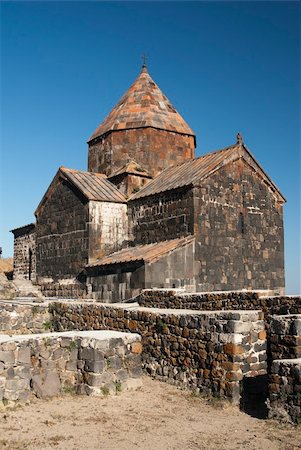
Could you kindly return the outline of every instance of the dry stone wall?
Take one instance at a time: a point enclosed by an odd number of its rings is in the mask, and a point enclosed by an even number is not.
[[[269,323],[269,346],[272,360],[301,358],[301,314],[297,315],[271,316]]]
[[[6,302],[0,301],[0,334],[21,334],[44,333],[48,331],[51,326],[51,317],[48,310],[48,306],[44,304],[30,303],[27,304],[14,302]]]
[[[86,284],[78,282],[66,283],[59,282],[55,283],[43,283],[40,287],[41,292],[44,297],[52,297],[68,299],[84,299],[89,298],[89,292],[87,288]]]
[[[296,359],[276,360],[272,364],[269,380],[269,399],[268,403],[269,409],[269,417],[299,424],[301,423],[301,358]]]
[[[240,395],[240,381],[245,377],[252,377],[266,374],[267,365],[266,360],[266,335],[262,318],[262,313],[258,311],[238,311],[210,312],[172,311],[134,307],[118,307],[95,304],[82,304],[52,303],[50,306],[55,330],[60,331],[75,329],[83,330],[92,329],[109,329],[139,333],[142,337],[143,349],[143,368],[150,374],[156,378],[203,392],[226,397],[238,402]]]
[[[269,373],[269,396],[268,405],[270,418],[275,418],[294,423],[301,423],[301,314],[297,315],[271,316],[269,321],[268,328],[269,353],[272,360],[271,367]]]
[[[236,309],[243,310],[256,309],[261,310],[266,314],[301,314],[301,296],[263,296],[264,291],[233,291],[197,293],[185,293],[179,290],[159,289],[147,289],[142,291],[138,299],[139,305],[160,308],[182,309],[205,310],[225,310],[229,309],[236,310]]]
[[[142,349],[140,336],[136,334],[101,331],[93,332],[49,333],[43,336],[39,335],[29,335],[11,337],[0,335],[0,402],[6,404],[13,401],[27,402],[32,396],[43,397],[50,397],[66,392],[70,392],[91,395],[105,395],[141,386],[141,353]]]

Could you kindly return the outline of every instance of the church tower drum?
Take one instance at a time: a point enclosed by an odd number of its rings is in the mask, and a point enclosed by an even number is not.
[[[195,134],[169,101],[149,75],[145,63],[138,77],[121,99],[89,139],[88,171],[93,172],[104,173],[108,176],[113,175],[130,161],[134,161],[154,176],[166,168],[193,158],[196,145]]]

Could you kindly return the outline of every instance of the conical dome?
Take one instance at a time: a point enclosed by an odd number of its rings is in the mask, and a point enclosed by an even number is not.
[[[89,139],[89,143],[95,139],[111,131],[150,127],[182,134],[194,136],[193,132],[186,122],[176,110],[170,102],[150,76],[145,66],[144,66],[139,76],[117,104]]]
[[[109,176],[122,168],[130,161],[134,161],[146,169],[153,177],[167,167],[177,164],[194,157],[195,145],[195,134],[175,109],[150,76],[144,65],[137,79],[89,139],[88,170],[92,172],[104,173]]]

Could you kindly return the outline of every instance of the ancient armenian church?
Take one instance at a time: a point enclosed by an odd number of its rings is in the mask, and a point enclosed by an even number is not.
[[[267,290],[280,294],[284,293],[283,209],[284,197],[245,145],[239,133],[235,144],[195,158],[196,138],[193,131],[172,105],[149,75],[147,68],[143,65],[141,72],[133,84],[88,140],[88,172],[60,167],[35,212],[37,222],[14,229],[14,277],[28,279],[38,285],[46,296],[90,298],[105,302],[117,302],[133,298],[144,288],[164,288],[181,287],[188,292],[202,292],[227,290]]]

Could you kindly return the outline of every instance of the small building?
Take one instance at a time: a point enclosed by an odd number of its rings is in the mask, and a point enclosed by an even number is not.
[[[14,263],[13,276],[15,279],[19,278],[34,281],[36,280],[36,227],[34,223],[30,223],[21,227],[11,230],[14,236],[14,257],[13,259]]]
[[[244,143],[240,133],[233,145],[195,158],[196,139],[194,133],[149,75],[144,65],[138,78],[88,140],[88,172],[63,168],[59,169],[36,211],[36,224],[30,230],[25,227],[15,230],[16,275],[29,278],[28,251],[25,247],[25,235],[31,240],[32,264],[36,264],[36,282],[41,285],[82,283],[95,299],[109,302],[122,301],[137,295],[142,288],[164,288],[181,287],[191,292],[227,290],[256,289],[284,293],[284,275],[283,212],[284,197]],[[16,250],[24,241],[24,251]],[[54,289],[55,296],[60,294]]]

